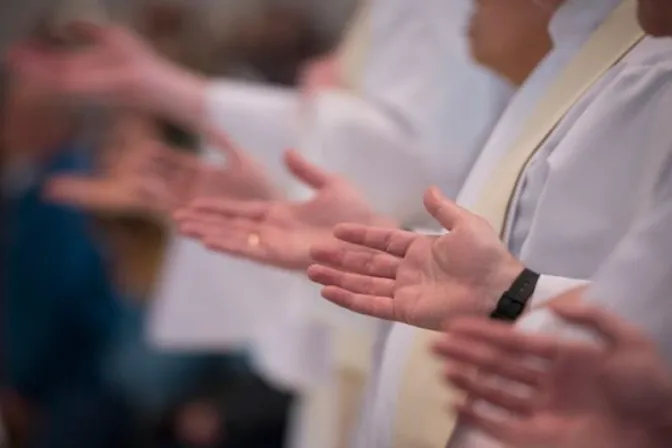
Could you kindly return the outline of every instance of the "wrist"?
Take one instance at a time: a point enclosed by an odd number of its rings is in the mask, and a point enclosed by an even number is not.
[[[487,306],[488,314],[495,310],[501,298],[512,286],[516,280],[521,274],[525,270],[525,266],[518,260],[511,255],[507,260],[503,261],[493,274],[491,275],[490,292],[487,296]]]
[[[489,318],[511,322],[515,322],[525,311],[535,291],[536,285],[541,275],[527,268],[519,262],[512,260],[508,265],[502,266],[500,277],[502,282],[496,291],[501,293],[495,297],[494,293],[491,297],[495,298],[496,302],[490,304]]]

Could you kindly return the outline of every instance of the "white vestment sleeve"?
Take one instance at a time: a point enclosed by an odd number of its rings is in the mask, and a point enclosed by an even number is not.
[[[220,80],[211,83],[206,93],[206,113],[209,120],[216,128],[226,134],[235,145],[251,156],[265,168],[277,186],[285,190],[292,179],[282,163],[283,151],[296,147],[300,126],[300,117],[299,110],[301,102],[298,92],[294,89],[270,86],[258,83]]]
[[[564,293],[579,287],[584,286],[590,283],[589,281],[585,280],[562,277],[550,275],[541,275],[538,281],[534,292],[528,303],[528,308],[534,308],[543,305],[550,300]]]

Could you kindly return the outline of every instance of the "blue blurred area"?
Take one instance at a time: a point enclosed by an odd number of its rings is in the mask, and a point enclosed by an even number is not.
[[[53,174],[67,172],[86,172],[90,165],[86,157],[74,147],[65,147],[58,150],[53,160],[41,167],[35,167],[33,182],[27,183],[8,200],[8,248],[5,257],[8,271],[3,315],[5,384],[46,415],[41,419],[48,423],[33,434],[37,446],[114,446],[111,433],[118,423],[113,416],[118,406],[115,399],[106,390],[101,373],[102,362],[117,327],[120,316],[120,300],[108,275],[104,256],[93,233],[91,220],[81,211],[47,202],[42,198],[41,189],[43,181]],[[72,445],[76,440],[66,434],[68,429],[74,430],[86,445]],[[66,439],[59,440],[59,433]]]

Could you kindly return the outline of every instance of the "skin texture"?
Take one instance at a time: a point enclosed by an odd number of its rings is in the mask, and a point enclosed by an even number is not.
[[[461,419],[489,434],[509,446],[525,447],[630,448],[668,446],[670,433],[669,411],[672,407],[672,375],[653,344],[636,329],[613,315],[573,300],[561,300],[552,305],[553,311],[568,322],[584,327],[601,337],[603,345],[566,342],[547,336],[522,334],[509,325],[484,319],[465,318],[456,320],[447,325],[445,334],[435,345],[435,352],[446,360],[446,380],[468,394],[469,399],[458,407]],[[495,416],[474,405],[478,399],[508,411],[505,417]],[[507,387],[493,387],[493,381],[507,381]],[[515,384],[525,386],[526,394],[517,394]]]
[[[310,249],[314,244],[321,244],[332,239],[332,228],[340,222],[357,222],[373,225],[393,225],[391,221],[377,215],[370,206],[346,180],[326,172],[305,160],[296,151],[289,151],[285,158],[286,168],[299,180],[314,190],[315,194],[310,200],[301,202],[281,201],[246,201],[216,198],[202,198],[195,201],[188,207],[175,214],[175,218],[184,234],[200,240],[210,249],[236,256],[244,257],[266,264],[290,270],[305,270],[311,262]]]
[[[308,275],[312,280],[325,286],[321,295],[332,302],[355,312],[383,319],[396,321],[430,329],[440,329],[443,320],[462,314],[487,315],[493,311],[497,301],[523,270],[523,265],[507,251],[490,225],[483,219],[463,209],[442,195],[435,187],[426,192],[424,201],[427,211],[449,232],[441,236],[428,236],[396,229],[370,227],[350,224],[337,226],[334,231],[337,243],[325,246],[315,246],[312,254],[317,264],[309,268]]]

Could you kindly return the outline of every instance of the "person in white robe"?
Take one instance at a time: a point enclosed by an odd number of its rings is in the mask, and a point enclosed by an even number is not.
[[[562,337],[536,334],[524,334],[511,325],[481,318],[458,318],[448,326],[447,334],[435,344],[435,352],[447,360],[445,378],[475,399],[482,400],[507,412],[507,417],[487,415],[467,403],[458,406],[462,420],[469,422],[507,446],[561,448],[660,448],[667,447],[672,437],[672,369],[653,340],[638,327],[619,316],[581,302],[582,289],[577,289],[549,305],[552,313],[580,331],[592,334],[599,342],[565,341]],[[483,380],[485,375],[512,383],[505,389],[494,387]],[[528,393],[522,394],[510,386],[525,387]],[[476,378],[468,372],[476,370],[482,373]],[[670,265],[669,258],[664,262],[668,270]]]
[[[669,258],[672,242],[668,231],[672,220],[672,155],[668,152],[667,156],[660,159],[652,175],[653,181],[646,197],[642,197],[637,221],[626,235],[616,246],[586,287],[567,294],[583,302],[583,311],[558,311],[558,306],[571,308],[566,299],[532,311],[519,322],[515,330],[544,336],[530,336],[531,340],[539,347],[539,341],[549,340],[549,336],[566,340],[575,347],[580,342],[602,347],[615,341],[580,325],[590,321],[596,307],[627,323],[628,331],[640,343],[629,346],[633,354],[625,359],[629,367],[636,366],[641,376],[650,364],[642,364],[642,358],[655,352],[661,357],[657,369],[655,364],[647,371],[658,375],[650,377],[646,384],[625,388],[628,392],[627,404],[640,406],[633,413],[647,412],[644,418],[650,429],[663,436],[648,444],[640,439],[623,437],[621,441],[635,443],[628,446],[667,446],[670,442],[670,406],[663,401],[671,395],[669,382],[665,384],[665,373],[669,374],[672,363],[672,308],[669,296],[672,278],[672,265]],[[489,434],[508,446],[511,437],[520,436],[524,426],[513,426],[511,420],[485,412],[485,408],[473,406],[468,412],[476,418],[472,422],[472,433],[464,437],[465,446],[476,446],[476,431]],[[662,38],[657,43],[671,45],[670,39],[663,37],[672,35],[672,11],[668,2],[639,2],[640,22],[648,33]],[[659,143],[661,147],[671,146],[660,126],[651,136],[650,143]],[[648,398],[642,396],[650,386],[663,384],[659,390]],[[551,442],[558,436],[542,432],[535,435]],[[618,328],[618,323],[602,323],[600,327]],[[590,370],[582,369],[580,374],[590,376]],[[633,151],[639,151],[641,146],[633,146]],[[497,388],[494,393],[501,395],[501,389]],[[604,381],[604,375],[599,375],[599,381]],[[666,114],[662,110],[659,115],[664,118]],[[505,375],[498,376],[516,381]]]
[[[354,270],[360,274],[337,271],[323,266],[312,270],[313,278],[330,286],[324,291],[327,298],[352,310],[435,329],[440,322],[454,314],[490,312],[525,265],[542,274],[531,302],[538,304],[566,288],[576,286],[592,276],[643,212],[643,205],[652,199],[653,190],[670,149],[672,138],[665,126],[665,113],[670,103],[670,41],[645,38],[593,85],[569,111],[526,166],[513,198],[504,235],[508,251],[497,249],[496,236],[481,219],[431,191],[427,197],[428,208],[451,233],[436,239],[395,231],[368,229],[355,226],[342,226],[336,230],[336,237],[382,250],[379,268],[369,263],[365,273],[360,266],[346,264],[342,270]],[[410,351],[409,343],[417,329],[395,323],[387,342],[371,419],[365,429],[369,434],[367,446],[385,447],[392,446],[397,398],[404,366]],[[590,3],[569,1],[563,4],[552,21],[551,30],[558,50],[563,49],[562,26],[571,31],[572,52],[578,51],[577,30],[583,28],[584,39],[619,3],[606,1]],[[457,201],[467,208],[474,206],[482,187],[507,148],[486,147]],[[461,427],[449,446],[488,446],[486,440],[474,439]],[[396,266],[397,282],[388,283],[389,271]],[[629,9],[633,21],[635,13],[632,5],[622,4],[618,11]],[[363,273],[366,281],[372,280],[364,287],[359,276]],[[334,262],[328,250],[324,259]],[[413,278],[426,278],[422,284]]]

